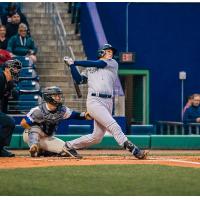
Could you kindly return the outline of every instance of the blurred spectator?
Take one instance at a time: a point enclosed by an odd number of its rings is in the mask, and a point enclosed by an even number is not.
[[[184,107],[182,111],[182,118],[183,120],[183,116],[187,108],[189,108],[192,104],[193,95],[189,96],[188,95],[186,105]]]
[[[27,35],[27,27],[25,24],[21,23],[19,26],[18,30],[18,34],[14,36],[12,36],[8,42],[8,45],[7,50],[13,54],[17,56],[25,56],[29,57],[30,61],[32,61],[34,64],[36,61],[36,57],[37,49],[35,45],[34,41],[31,37]]]
[[[16,5],[18,4],[13,3],[9,2],[11,3],[7,3],[6,7],[5,5],[4,8],[2,10],[1,21],[3,25],[5,25],[9,22],[11,22],[11,15],[14,11],[15,12],[19,11],[19,6]]]
[[[0,49],[7,49],[7,45],[8,41],[6,37],[6,27],[4,25],[0,25]]]
[[[11,56],[10,52],[9,52],[6,50],[0,49],[0,66],[8,60],[12,59],[11,58]]]
[[[11,22],[11,18],[12,14],[17,12],[20,16],[21,20],[21,23],[25,23],[29,28],[27,20],[25,16],[21,11],[19,3],[14,2],[10,2],[10,4],[9,2],[6,8],[4,8],[3,13],[3,15],[1,17],[2,24],[6,26],[7,23]]]
[[[18,12],[13,12],[11,16],[11,22],[10,22],[6,24],[6,28],[7,32],[6,36],[9,40],[14,34],[15,36],[18,32],[18,29],[19,25],[21,22],[21,18]],[[25,23],[27,27],[28,35],[30,31],[28,29],[28,25],[29,24]]]
[[[8,39],[14,35],[16,35],[18,30],[18,26],[19,26],[21,20],[19,14],[17,13],[13,13],[11,17],[11,22],[7,23],[6,26],[7,33],[6,36]]]
[[[200,123],[200,96],[199,94],[196,94],[192,95],[192,103],[190,107],[186,109],[186,110],[183,116],[183,122],[186,123]]]
[[[0,20],[1,24],[3,24],[2,20],[2,16],[6,13],[6,10],[8,6],[9,2],[1,2],[0,5],[0,18],[1,16]],[[4,25],[5,25],[5,24],[4,23]]]

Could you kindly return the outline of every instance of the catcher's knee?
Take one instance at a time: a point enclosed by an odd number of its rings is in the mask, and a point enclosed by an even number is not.
[[[29,135],[28,137],[29,133],[29,130],[27,129],[25,129],[23,133],[23,141],[26,143],[28,143],[29,139]]]

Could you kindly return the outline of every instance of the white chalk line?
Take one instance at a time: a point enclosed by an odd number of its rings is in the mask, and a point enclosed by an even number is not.
[[[177,159],[172,159],[158,158],[153,157],[149,158],[146,160],[143,161],[155,162],[153,161],[157,162],[161,161],[162,163],[162,161],[167,162],[182,163],[189,164],[200,165],[200,162],[189,161]],[[41,161],[45,159],[43,158],[32,158],[34,159],[30,159],[36,161]],[[56,159],[48,159],[45,161],[56,161]],[[67,158],[70,160],[74,160],[75,159],[71,159]],[[66,157],[65,159],[67,159]]]
[[[200,165],[200,162],[189,161],[176,159],[166,159],[162,158],[164,159],[158,158],[160,159],[154,158],[148,160],[153,161],[153,160],[158,161],[163,161],[170,162],[174,162],[178,163],[176,162],[181,163],[192,164],[196,165]]]

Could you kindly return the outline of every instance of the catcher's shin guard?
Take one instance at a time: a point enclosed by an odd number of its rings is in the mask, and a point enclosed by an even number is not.
[[[132,153],[136,158],[141,159],[146,159],[148,152],[143,150],[141,150],[135,145],[129,141],[127,140],[128,141],[124,142],[124,148]]]

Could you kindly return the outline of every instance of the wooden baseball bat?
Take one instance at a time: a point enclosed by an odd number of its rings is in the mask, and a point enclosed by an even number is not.
[[[82,97],[82,93],[81,92],[78,84],[74,81],[73,81],[76,93],[77,93],[78,98],[81,98]]]
[[[82,94],[78,84],[77,84],[73,78],[74,77],[72,77],[75,90],[78,98],[81,98],[82,96]],[[70,45],[69,48],[73,61],[74,59],[75,61],[75,57],[72,49]],[[71,70],[70,71],[71,73]]]

